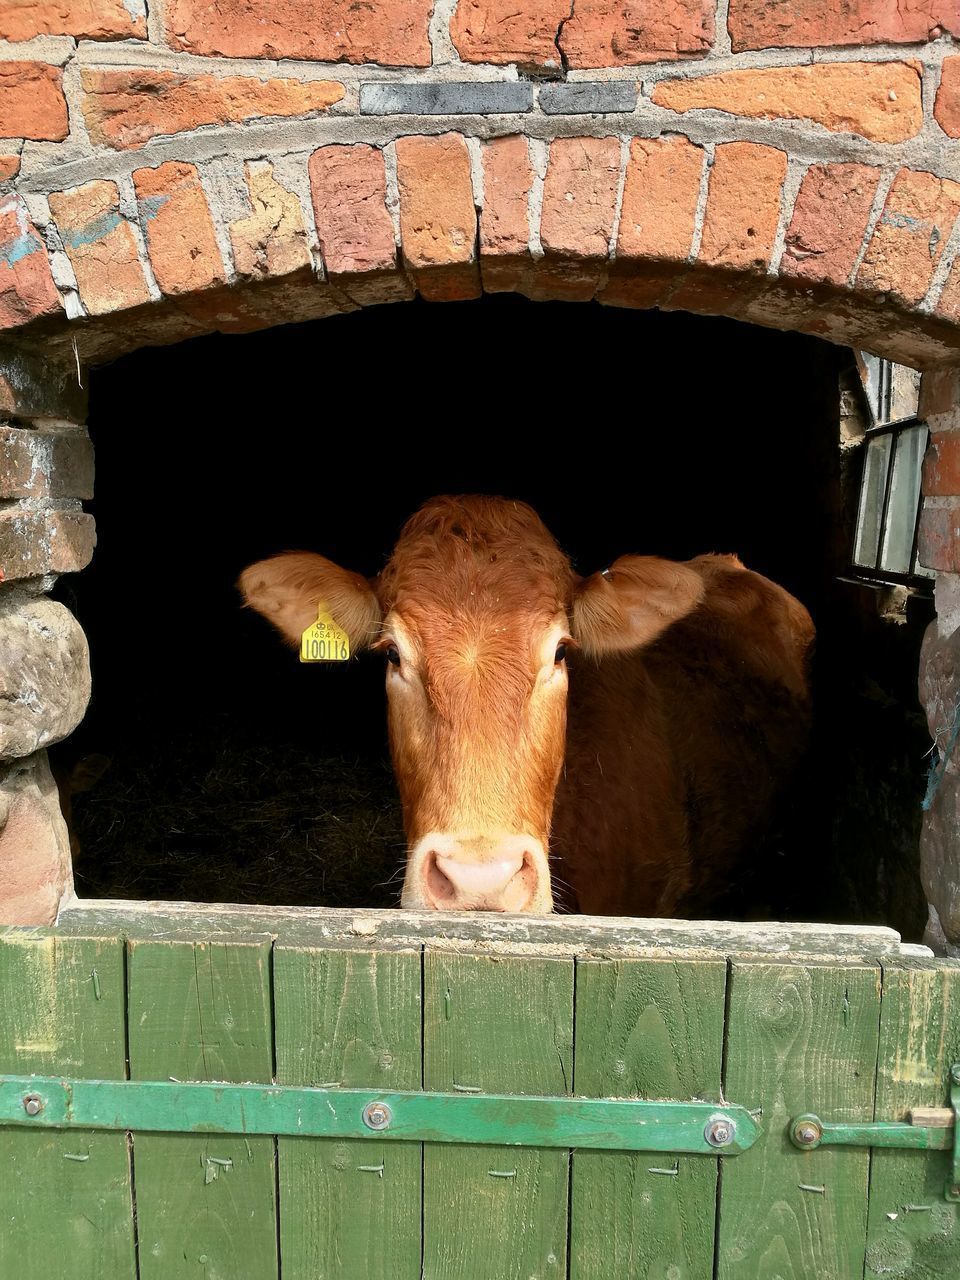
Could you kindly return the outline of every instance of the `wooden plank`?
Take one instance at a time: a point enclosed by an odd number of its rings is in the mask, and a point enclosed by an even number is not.
[[[424,1088],[443,1091],[559,1095],[572,1091],[574,966],[570,960],[532,956],[508,958],[428,949],[424,955]],[[423,1221],[424,1243],[423,1274],[426,1280],[542,1280],[566,1276],[569,1152],[557,1150],[427,1145],[424,1150]]]
[[[540,916],[466,912],[453,913],[329,908],[239,907],[233,905],[160,902],[140,903],[116,900],[80,900],[61,912],[60,930],[107,928],[134,936],[137,931],[194,929],[209,937],[219,933],[269,932],[283,940],[306,945],[355,939],[415,943],[461,942],[474,949],[536,945],[567,949],[571,953],[617,949],[691,949],[732,954],[762,953],[868,957],[901,954],[899,934],[888,928],[797,923],[702,921],[580,916]]]
[[[69,1274],[71,1280],[134,1280],[136,1270],[130,1166],[126,1135],[115,1133],[63,1133],[0,1128],[0,1276],[32,1280]],[[0,1074],[39,1072],[122,1080],[125,1075],[125,1007],[123,945],[119,938],[61,938],[9,931],[0,940]]]
[[[585,961],[577,963],[574,1091],[579,1096],[609,1096],[669,1100],[720,1100],[726,971],[724,962],[661,960]],[[616,1275],[655,1280],[671,1275],[683,1280],[712,1280],[718,1167],[716,1158],[609,1152],[576,1152],[573,1165],[570,1247],[570,1280],[605,1280]]]
[[[884,966],[875,1120],[903,1120],[913,1107],[942,1107],[949,1098],[950,1066],[960,1061],[960,963],[941,961]],[[951,1155],[946,1152],[875,1150],[872,1155],[866,1276],[916,1280],[942,1280],[960,1274],[960,1205],[943,1199]]]
[[[141,1280],[173,1280],[226,1277],[236,1280],[270,1280],[278,1274],[275,1180],[275,1142],[271,1137],[234,1138],[212,1135],[137,1135],[133,1141]],[[271,1082],[273,1070],[269,940],[223,942],[129,942],[129,1045],[131,1078]]]
[[[863,1280],[869,1153],[862,1148],[825,1148],[804,1153],[794,1148],[787,1135],[788,1122],[796,1115],[812,1111],[828,1122],[872,1121],[880,1010],[879,969],[873,965],[734,963],[730,967],[724,1096],[750,1108],[762,1108],[763,1136],[746,1156],[723,1162],[721,1175],[717,1277],[727,1280]]]
[[[278,1083],[416,1090],[421,1086],[421,961],[419,949],[372,950],[366,947],[319,949],[276,946],[274,972],[277,1072]],[[285,1280],[419,1280],[421,1259],[421,1143],[282,1138],[279,1143],[282,1273]]]

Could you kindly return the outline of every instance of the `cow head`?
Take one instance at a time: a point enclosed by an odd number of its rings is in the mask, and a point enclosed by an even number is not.
[[[579,648],[587,660],[643,648],[698,604],[705,590],[701,577],[693,568],[652,557],[624,556],[602,573],[580,579],[535,512],[523,503],[488,497],[441,498],[430,501],[407,523],[384,571],[371,581],[314,554],[290,552],[245,569],[239,584],[247,603],[271,621],[293,645],[316,617],[320,600],[350,637],[351,649],[374,648],[385,658],[391,747],[404,813],[409,852],[401,904],[409,908],[548,912],[552,906],[547,850],[555,792],[564,758],[569,654]]]

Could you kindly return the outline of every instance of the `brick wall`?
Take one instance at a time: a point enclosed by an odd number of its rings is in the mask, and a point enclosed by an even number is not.
[[[411,297],[461,299],[496,290],[633,307],[686,308],[817,334],[929,369],[960,363],[960,7],[957,0],[853,0],[841,6],[807,0],[679,0],[644,6],[613,0],[258,0],[37,0],[0,6],[0,535],[1,603],[14,601],[0,628],[21,657],[2,705],[16,709],[31,697],[41,709],[33,737],[0,720],[0,796],[48,795],[41,763],[27,785],[21,764],[66,731],[83,706],[45,711],[80,643],[65,621],[30,632],[44,653],[23,662],[22,625],[54,574],[81,568],[93,553],[93,523],[81,508],[93,478],[82,407],[83,366],[140,345],[169,342],[214,330],[243,331]],[[924,555],[945,577],[960,570],[960,462],[954,454],[956,399],[937,409],[923,528]],[[47,840],[49,881],[37,918],[66,883],[60,834]],[[940,399],[957,392],[950,372],[937,375]],[[0,899],[4,875],[3,808],[0,803]]]

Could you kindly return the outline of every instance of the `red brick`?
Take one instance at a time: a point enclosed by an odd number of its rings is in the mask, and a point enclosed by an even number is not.
[[[561,138],[551,143],[543,194],[540,239],[546,258],[538,273],[541,296],[568,300],[588,300],[594,296],[609,258],[609,244],[613,228],[621,158],[620,140],[614,137],[600,138]]]
[[[52,194],[48,200],[66,252],[74,268],[81,299],[88,314],[99,315],[149,302],[150,296],[132,227],[121,214],[116,184],[106,181],[96,181],[68,191]]]
[[[78,38],[104,40],[133,37],[145,38],[147,33],[143,5],[139,3],[129,6],[122,0],[11,0],[0,7],[0,38],[16,42],[28,40],[41,35],[63,35]],[[135,14],[131,14],[130,7],[135,9]]]
[[[92,445],[85,428],[67,427],[26,429],[0,425],[0,498],[92,498],[94,470]]]
[[[483,146],[484,201],[480,219],[481,270],[485,289],[499,291],[518,288],[531,261],[529,250],[530,236],[528,202],[534,176],[530,160],[527,138],[521,136],[508,136],[492,140]]]
[[[924,371],[921,377],[918,416],[922,419],[928,421],[932,419],[940,420],[944,429],[960,430],[960,368],[955,366]]]
[[[20,155],[0,155],[0,182],[8,182],[15,178],[19,172],[21,160]]]
[[[62,73],[60,68],[37,62],[16,61],[12,62],[0,62],[0,136],[13,137],[35,140],[60,141],[66,137],[69,130],[67,106],[62,87]]]
[[[714,39],[714,5],[711,0],[665,0],[657,4],[643,4],[636,0],[576,0],[570,19],[564,23],[560,37],[560,47],[569,66],[575,68],[597,68],[702,57],[709,51]]]
[[[932,432],[923,467],[923,492],[925,496],[936,497],[960,497],[960,432]]]
[[[561,67],[561,57],[556,35],[571,12],[569,0],[459,0],[451,22],[451,37],[462,60],[466,62],[504,64],[515,63],[524,68]]]
[[[915,136],[923,125],[920,63],[913,62],[871,63],[845,62],[738,70],[718,74],[660,81],[655,87],[651,99],[657,105],[681,112],[692,110],[717,110],[740,116],[761,119],[797,119],[813,121],[834,132],[854,133],[877,142],[900,142]]]
[[[25,324],[32,320],[62,310],[62,302],[53,280],[45,245],[30,221],[24,203],[16,197],[9,196],[0,201],[0,330]]]
[[[422,296],[432,301],[473,297],[480,293],[476,254],[477,222],[472,185],[470,159],[464,137],[452,133],[435,137],[402,137],[396,143],[397,167],[400,201],[401,246],[404,262]]]
[[[216,0],[168,0],[164,22],[171,46],[190,53],[259,58],[294,58],[322,62],[375,63],[392,66],[429,66],[431,54],[428,30],[433,0],[380,0],[362,5],[351,0],[325,0],[321,5],[312,0]]]
[[[960,572],[960,504],[952,503],[947,506],[933,507],[925,505],[920,520],[918,546],[918,559],[923,566],[932,569]]]
[[[860,164],[814,164],[804,174],[786,237],[785,250],[780,269],[781,275],[842,286],[847,283],[862,245],[880,176],[880,170]]]
[[[941,78],[935,101],[934,115],[941,127],[950,137],[960,138],[960,55],[944,59]]]
[[[955,0],[912,0],[908,5],[896,0],[844,0],[844,4],[825,4],[821,0],[730,0],[728,24],[734,51],[772,47],[801,47],[866,45],[886,43],[923,43],[946,31],[960,35],[960,17]]]
[[[856,278],[857,288],[891,295],[912,308],[922,301],[928,289],[945,244],[960,213],[960,184],[928,173],[902,169],[896,177]]]
[[[157,167],[137,170],[133,175],[141,222],[155,278],[162,293],[172,295],[187,294],[210,288],[224,282],[225,274],[210,212],[195,165],[171,161]]]
[[[91,561],[96,539],[94,518],[85,513],[47,509],[38,511],[11,507],[0,511],[0,580],[22,579],[42,576],[48,573],[63,573],[79,571]]]
[[[707,265],[764,272],[769,264],[780,216],[782,189],[787,170],[787,155],[778,149],[746,142],[732,142],[717,146],[709,180],[708,195],[698,261]]]
[[[234,123],[260,118],[304,116],[323,111],[343,97],[343,85],[333,81],[304,81],[289,79],[262,79],[250,76],[185,75],[168,71],[149,69],[109,71],[85,69],[80,73],[84,91],[83,110],[92,141],[123,149],[137,148],[157,135],[171,135],[206,125]]]
[[[309,173],[315,218],[324,264],[330,276],[349,276],[395,270],[397,259],[394,226],[386,205],[385,163],[382,151],[371,145],[326,145],[313,152],[309,162]]]
[[[272,165],[268,162],[251,162],[244,166],[252,213],[231,223],[229,229],[236,272],[241,278],[262,279],[312,270],[312,261],[306,229],[298,196],[281,185],[274,177]]]

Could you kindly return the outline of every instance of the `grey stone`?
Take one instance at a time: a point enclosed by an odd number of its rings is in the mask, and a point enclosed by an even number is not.
[[[542,86],[539,95],[539,104],[544,113],[552,115],[629,113],[635,109],[637,101],[637,85],[632,81],[556,83]]]
[[[960,748],[957,744],[957,718],[960,714],[960,629],[947,638],[939,637],[935,620],[929,625],[921,650],[919,691],[931,734],[943,754],[950,750],[950,758],[942,768],[929,799],[929,807],[924,817],[920,843],[921,877],[928,901],[948,944],[960,946]]]
[[[362,115],[485,115],[499,113],[524,113],[533,109],[533,89],[530,83],[513,81],[428,83],[409,84],[395,83],[365,83],[360,86],[360,111]]]
[[[67,736],[81,720],[90,697],[91,682],[87,641],[80,625],[65,606],[45,598],[32,598],[17,594],[0,601],[0,760],[27,756]]]

